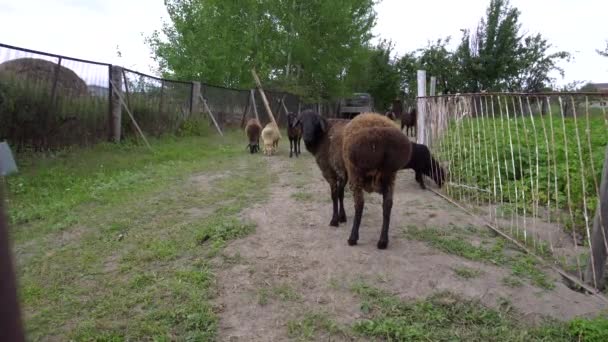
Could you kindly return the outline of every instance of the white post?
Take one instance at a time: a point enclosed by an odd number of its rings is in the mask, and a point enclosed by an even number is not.
[[[417,70],[417,87],[418,91],[417,108],[417,125],[416,129],[417,135],[417,143],[426,144],[425,123],[426,117],[425,98],[420,98],[426,96],[426,70]]]
[[[437,81],[435,76],[431,76],[430,79],[430,96],[435,96],[436,94],[436,81]]]

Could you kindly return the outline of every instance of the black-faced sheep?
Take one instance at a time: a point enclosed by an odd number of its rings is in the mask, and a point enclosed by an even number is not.
[[[250,150],[251,154],[255,153],[259,151],[259,140],[262,129],[261,125],[257,119],[253,118],[248,121],[245,130],[248,137],[249,144],[247,146]]]
[[[262,138],[264,145],[264,155],[272,155],[277,151],[278,143],[281,137],[279,129],[274,123],[270,122],[264,128],[261,133]]]
[[[298,157],[301,152],[300,147],[300,143],[302,136],[302,124],[297,121],[297,115],[290,112],[287,116],[288,126],[287,131],[290,142],[290,152],[289,157],[291,158],[293,153]]]
[[[446,177],[446,173],[443,167],[434,158],[426,145],[416,143],[412,143],[412,155],[410,161],[403,169],[413,169],[415,172],[415,178],[422,189],[426,189],[423,178],[423,175],[430,176],[441,189]]]
[[[349,121],[346,119],[326,119],[317,113],[311,110],[307,110],[302,112],[296,122],[302,125],[303,137],[306,149],[314,156],[317,164],[323,176],[330,186],[333,209],[330,226],[338,226],[340,222],[346,222],[346,216],[343,203],[345,186],[347,181],[347,176],[342,157],[342,132],[345,126]]]
[[[409,131],[412,130],[414,135],[413,134],[414,137],[416,133],[417,115],[417,111],[415,107],[412,107],[409,112],[403,112],[402,116],[401,117],[401,130],[403,130],[403,127],[406,126],[406,130],[405,134],[408,135]]]
[[[369,193],[374,192],[382,194],[383,198],[383,220],[380,238],[377,244],[378,249],[385,249],[388,244],[388,235],[393,199],[394,183],[397,171],[404,168],[411,159],[412,151],[412,146],[409,140],[391,120],[381,114],[373,113],[364,113],[357,116],[343,128],[343,158],[349,184],[355,203],[355,213],[352,229],[348,242],[349,246],[356,245],[359,238],[359,230],[364,204],[364,197],[363,190]]]

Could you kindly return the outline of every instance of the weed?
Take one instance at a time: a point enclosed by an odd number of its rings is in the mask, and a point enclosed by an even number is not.
[[[510,287],[515,288],[523,286],[522,282],[518,278],[511,276],[507,276],[503,278],[502,279],[502,283],[506,286]]]
[[[264,287],[258,290],[258,303],[261,305],[266,305],[270,298],[277,299],[286,302],[292,302],[300,300],[301,298],[300,294],[296,292],[296,290],[288,284],[282,284],[276,286],[268,287]]]
[[[412,302],[405,302],[386,292],[361,283],[355,283],[352,289],[362,300],[361,308],[365,318],[354,323],[353,330],[364,337],[386,339],[392,341],[406,341],[417,340],[440,341],[456,340],[471,341],[529,341],[570,341],[579,338],[586,341],[605,341],[608,321],[604,317],[593,320],[576,320],[568,324],[547,321],[538,327],[531,327],[519,322],[514,317],[515,312],[509,302],[503,299],[499,303],[500,310],[488,309],[477,301],[466,300],[447,292],[438,293],[423,300]]]
[[[470,279],[475,278],[479,276],[483,273],[483,271],[479,269],[475,269],[462,266],[464,267],[460,267],[453,269],[454,273],[460,277],[466,279]]]
[[[309,341],[318,340],[321,338],[320,334],[324,334],[328,339],[332,336],[340,335],[347,338],[349,334],[347,329],[336,322],[326,313],[321,313],[307,312],[300,320],[291,320],[287,322],[288,335],[290,338],[302,341]]]

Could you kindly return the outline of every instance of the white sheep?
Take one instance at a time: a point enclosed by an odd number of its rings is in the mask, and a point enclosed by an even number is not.
[[[261,133],[262,138],[264,146],[264,155],[271,155],[275,153],[278,146],[278,143],[281,137],[280,131],[278,127],[270,121],[264,128]]]

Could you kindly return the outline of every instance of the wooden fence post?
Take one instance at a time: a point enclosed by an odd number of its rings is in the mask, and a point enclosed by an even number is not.
[[[435,76],[431,76],[430,79],[430,96],[435,96],[436,94],[436,78]]]
[[[192,82],[191,92],[190,99],[190,115],[196,114],[200,112],[200,102],[198,94],[202,94],[201,91],[201,83],[199,82]]]
[[[418,91],[417,108],[417,126],[416,130],[417,134],[417,143],[426,144],[425,124],[426,116],[426,98],[420,98],[426,96],[426,70],[417,70],[417,87]]]
[[[608,145],[606,149],[599,194],[600,198],[600,204],[596,211],[593,223],[593,230],[591,234],[591,257],[589,260],[584,277],[586,283],[598,289],[603,289],[605,283],[604,274],[607,256],[608,220]]]
[[[110,95],[111,103],[111,111],[109,120],[110,134],[110,140],[114,142],[120,142],[121,138],[121,125],[122,105],[119,94],[122,94],[122,86],[123,80],[122,68],[118,66],[111,66],[111,72],[110,85],[111,97]]]

